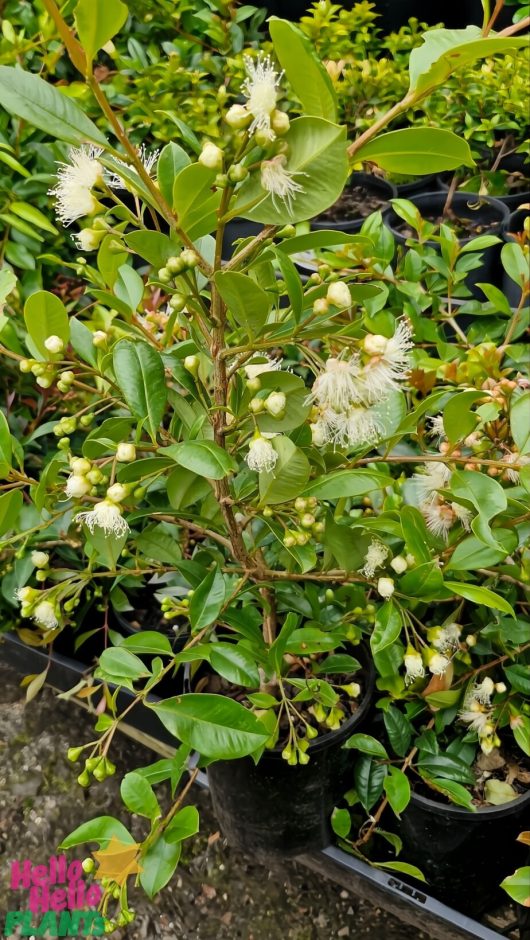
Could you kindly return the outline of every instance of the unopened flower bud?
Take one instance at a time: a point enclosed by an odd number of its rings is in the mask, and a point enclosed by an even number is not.
[[[93,858],[87,856],[82,862],[82,869],[85,874],[89,874],[93,872],[95,868],[95,863]]]
[[[199,357],[196,355],[189,355],[184,358],[183,364],[186,370],[195,376],[197,375],[200,363]]]
[[[223,151],[216,145],[210,142],[206,142],[203,146],[202,150],[198,158],[198,162],[209,169],[216,170],[221,170],[223,165]]]
[[[287,400],[285,394],[281,392],[272,392],[267,398],[264,403],[267,411],[273,417],[282,417],[285,411]]]
[[[166,262],[165,269],[169,271],[171,275],[175,275],[179,274],[183,271],[185,266],[184,262],[180,256],[170,256]]]
[[[51,335],[44,341],[44,345],[47,351],[53,354],[57,354],[63,351],[64,347],[64,342],[59,336],[55,335]]]
[[[475,646],[477,642],[477,638],[475,634],[470,634],[465,637],[465,642],[468,647],[473,647]]]
[[[27,359],[22,359],[19,363],[19,371],[25,374],[31,372],[32,368],[32,361]]]
[[[115,483],[107,489],[106,496],[109,499],[113,502],[120,503],[127,497],[129,493],[129,488],[119,483]]]
[[[36,382],[41,388],[46,389],[50,388],[53,380],[49,377],[40,375],[36,377]]]
[[[507,691],[507,687],[505,683],[503,682],[499,682],[495,684],[495,691],[500,694],[504,693]]]
[[[48,567],[49,561],[49,554],[45,552],[39,551],[33,551],[31,554],[31,559],[32,563],[36,568],[41,569]]]
[[[88,459],[84,458],[74,458],[70,461],[70,465],[73,473],[77,475],[83,475],[87,473],[92,469],[92,464]]]
[[[377,590],[380,596],[386,599],[390,598],[393,594],[395,590],[395,585],[393,579],[386,577],[382,577],[378,579],[377,586]]]
[[[228,110],[225,116],[226,121],[233,129],[244,129],[249,125],[252,119],[252,115],[247,111],[245,107],[239,104],[233,104]]]
[[[136,458],[136,448],[134,444],[130,442],[122,442],[117,445],[116,456],[118,462],[133,462]]]
[[[105,230],[98,230],[94,228],[85,228],[78,232],[75,237],[75,241],[78,248],[83,251],[93,251],[97,249],[105,233]]]
[[[180,256],[182,262],[187,269],[194,268],[198,265],[199,261],[199,257],[196,251],[192,249],[183,249]]]
[[[290,130],[290,122],[288,114],[285,112],[275,109],[270,116],[272,130],[274,131],[276,135],[281,136],[285,135]]]
[[[98,330],[93,333],[92,340],[94,346],[98,348],[102,348],[106,346],[108,337],[106,332]]]
[[[228,179],[233,183],[239,183],[245,180],[249,174],[249,170],[243,164],[239,163],[231,166],[228,171]]]
[[[317,315],[324,315],[328,312],[329,308],[329,303],[326,298],[322,297],[315,300],[313,304],[313,312]]]
[[[406,560],[403,556],[399,555],[390,560],[390,565],[397,574],[400,574],[407,570],[407,564]]]
[[[328,286],[327,297],[328,302],[339,308],[351,307],[351,296],[349,287],[344,281],[335,281]]]
[[[265,406],[265,400],[260,398],[255,398],[250,399],[249,406],[249,410],[254,414],[259,414],[264,410]]]
[[[388,343],[388,339],[382,335],[374,334],[367,334],[364,339],[363,344],[364,351],[371,356],[379,356],[384,354]]]

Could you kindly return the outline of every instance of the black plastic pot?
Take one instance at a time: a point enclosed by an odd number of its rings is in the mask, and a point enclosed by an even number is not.
[[[429,174],[427,175],[414,178],[406,182],[396,184],[396,188],[398,197],[409,199],[411,196],[415,196],[420,194],[433,192],[441,188],[439,184],[439,176],[436,174]]]
[[[346,188],[358,186],[363,188],[369,196],[379,197],[382,202],[381,209],[384,209],[386,204],[397,195],[397,189],[393,184],[372,174],[359,172],[351,174]],[[313,218],[310,223],[313,230],[323,230],[338,231],[350,233],[358,232],[361,228],[366,216],[349,217],[345,216],[337,221],[331,221],[323,215]]]
[[[290,767],[281,756],[281,748],[265,751],[257,766],[250,758],[216,762],[208,766],[208,779],[214,810],[224,835],[232,846],[252,852],[254,856],[264,858],[276,855],[291,857],[324,847],[331,842],[330,816],[335,805],[344,792],[350,756],[342,747],[344,741],[366,721],[371,710],[375,678],[373,667],[359,647],[354,652],[362,664],[365,687],[363,699],[354,715],[337,730],[316,739],[308,748],[309,764]]]
[[[518,209],[509,215],[504,227],[503,236],[505,242],[516,242],[515,236],[523,231],[524,220],[530,216],[530,209]],[[503,270],[502,289],[509,302],[511,307],[517,308],[521,300],[521,291],[515,282]],[[525,306],[530,306],[530,297],[527,298]]]
[[[521,204],[530,202],[530,190],[519,190],[503,195],[498,195],[493,197],[498,201],[503,203],[508,209],[511,212],[515,211]],[[450,181],[453,176],[443,174],[437,177],[438,189],[447,193],[449,189]],[[466,192],[465,186],[458,185],[458,192]]]
[[[498,887],[503,878],[525,863],[528,850],[516,841],[517,835],[530,825],[530,790],[513,801],[499,806],[485,807],[473,813],[464,808],[441,803],[414,793],[398,824],[398,832],[404,843],[402,857],[421,869],[427,880],[429,892],[442,901],[475,916],[495,905],[497,892],[501,898],[502,893]]]
[[[236,217],[226,224],[223,236],[222,259],[228,261],[233,255],[236,249],[233,243],[238,239],[243,239],[257,235],[263,229],[263,224]]]
[[[493,234],[501,236],[503,227],[508,217],[508,209],[503,203],[490,197],[481,197],[479,208],[470,208],[470,198],[468,194],[456,192],[453,197],[452,210],[458,218],[480,221],[485,230],[480,234]],[[483,300],[483,294],[476,285],[482,282],[500,282],[500,251],[501,243],[485,249],[482,253],[482,265],[471,271],[465,281],[466,285],[476,298]],[[444,192],[434,192],[411,197],[410,201],[416,206],[422,215],[427,218],[438,218],[442,214],[447,196]],[[409,237],[397,229],[404,224],[392,207],[383,213],[383,220],[399,244],[405,245]],[[472,235],[459,239],[460,246],[469,243],[476,235]],[[427,246],[438,248],[437,243],[433,241],[426,241]]]

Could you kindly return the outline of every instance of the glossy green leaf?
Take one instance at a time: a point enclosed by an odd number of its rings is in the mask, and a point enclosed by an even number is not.
[[[501,248],[501,259],[503,267],[508,275],[520,288],[524,288],[530,279],[530,275],[527,256],[518,242],[508,242]]]
[[[238,702],[225,696],[206,693],[192,693],[173,698],[166,699],[158,703],[148,705],[158,716],[163,725],[178,739],[196,750],[203,756],[215,760],[224,760],[235,759],[252,754],[265,744],[270,735],[264,726],[251,712]]]
[[[166,202],[171,206],[173,199],[173,192],[174,182],[178,174],[184,167],[189,166],[191,162],[190,158],[184,149],[171,140],[161,151],[157,163],[157,180],[159,188]]]
[[[510,720],[510,726],[516,741],[520,748],[526,756],[530,757],[530,718],[528,715],[518,714],[512,716]]]
[[[98,50],[117,34],[126,21],[128,14],[128,7],[119,0],[79,0],[74,12],[74,17],[79,38],[89,62],[93,60]]]
[[[413,555],[418,565],[430,561],[431,555],[429,547],[429,536],[422,513],[413,506],[404,505],[400,511],[400,518],[403,535],[405,541],[407,552]]]
[[[108,142],[96,126],[73,100],[36,74],[24,71],[18,67],[0,66],[0,98],[1,106],[11,113],[50,135],[79,146],[87,141],[106,148]]]
[[[376,863],[372,862],[372,866],[386,870],[395,871],[407,875],[425,883],[426,883],[426,878],[418,867],[406,862],[392,862]]]
[[[510,411],[510,425],[513,439],[518,451],[522,456],[530,453],[530,391],[526,391],[516,397],[513,396]]]
[[[114,838],[126,845],[132,845],[136,843],[134,838],[120,821],[111,816],[100,816],[81,824],[60,843],[59,849],[67,849],[90,842],[94,842],[104,849],[108,847],[110,841]]]
[[[237,469],[237,465],[233,459],[223,448],[209,440],[189,440],[160,449],[160,453],[171,457],[175,462],[202,477],[213,480],[220,480]]]
[[[121,677],[135,679],[148,675],[149,671],[141,659],[131,652],[121,647],[111,647],[103,651],[99,659],[100,668],[104,673],[114,677]]]
[[[29,296],[24,307],[24,317],[29,336],[40,354],[45,359],[50,359],[50,354],[44,345],[47,338],[54,335],[59,337],[66,347],[69,341],[69,324],[68,315],[63,303],[56,295],[46,291],[37,291]]]
[[[171,821],[165,833],[166,841],[171,844],[182,841],[195,835],[199,830],[199,814],[196,806],[185,806],[177,812]]]
[[[412,50],[409,60],[410,90],[422,94],[442,83],[459,67],[471,63],[477,59],[516,49],[526,45],[527,39],[523,37],[502,37],[492,33],[484,39],[480,27],[472,25],[462,29],[437,29],[423,34],[423,44]]]
[[[21,490],[13,490],[0,494],[0,537],[17,527],[17,522],[19,514],[23,504],[23,498]]]
[[[375,625],[370,640],[371,651],[374,655],[381,652],[387,647],[393,644],[400,635],[402,628],[402,619],[399,611],[391,600],[387,600],[378,610],[376,617]]]
[[[310,466],[306,455],[289,438],[281,436],[272,440],[272,445],[278,456],[274,470],[260,473],[259,478],[260,505],[272,505],[288,501],[298,496],[305,486],[310,473]]]
[[[457,595],[466,599],[475,604],[481,605],[507,613],[515,618],[515,614],[513,608],[505,599],[489,589],[481,586],[452,581],[445,581],[445,587]]]
[[[239,325],[243,326],[249,336],[258,336],[266,322],[270,307],[269,296],[250,276],[235,272],[218,272],[214,278],[217,287],[228,309]]]
[[[512,875],[507,877],[501,882],[501,886],[513,901],[526,907],[530,907],[530,866],[518,868]]]
[[[320,499],[337,499],[345,497],[357,497],[369,494],[388,486],[391,481],[387,475],[366,469],[359,469],[355,470],[341,470],[321,476],[304,488],[302,496],[314,496]]]
[[[355,160],[361,162],[368,161],[391,173],[418,175],[436,173],[457,168],[461,166],[474,166],[474,162],[468,142],[447,129],[431,127],[410,127],[379,135],[355,152]]]
[[[512,688],[522,693],[530,698],[530,669],[528,666],[521,664],[517,664],[513,665],[505,665],[503,668],[506,676]]]
[[[154,441],[163,416],[167,394],[164,367],[160,354],[153,347],[142,341],[121,340],[114,347],[113,364],[117,382],[121,389],[128,405],[135,416],[146,421],[151,436]]]
[[[177,214],[180,228],[184,230],[190,239],[194,240],[215,230],[217,226],[217,213],[220,203],[222,192],[221,188],[212,193],[212,188],[216,173],[198,163],[184,167],[175,178],[173,189],[173,208]]]
[[[0,478],[4,480],[7,476],[12,465],[12,439],[8,423],[3,411],[0,410]]]
[[[334,122],[337,118],[337,103],[332,81],[324,66],[317,56],[311,43],[297,25],[274,16],[268,21],[275,54],[291,86],[301,103],[305,114],[325,118]]]
[[[446,753],[444,754],[423,754],[421,758],[418,762],[419,769],[430,777],[435,778],[446,778],[462,785],[474,786],[476,781],[475,775],[470,767],[462,759],[450,754]]]
[[[401,713],[397,707],[390,705],[383,713],[383,717],[386,730],[390,743],[395,753],[400,757],[405,757],[409,748],[412,737],[412,727],[408,719]]]
[[[368,813],[382,795],[387,769],[386,765],[377,763],[373,758],[362,753],[356,762],[354,769],[354,779],[355,789],[362,805]]]
[[[179,862],[181,851],[181,842],[173,843],[169,841],[166,833],[162,833],[152,845],[142,855],[139,879],[141,886],[151,900],[171,879]]]
[[[214,567],[195,590],[189,605],[189,616],[193,630],[197,632],[215,621],[221,611],[225,598],[226,586],[223,574],[218,567]]]
[[[457,805],[462,806],[468,809],[472,812],[476,812],[476,806],[472,803],[473,795],[461,784],[452,780],[432,777],[424,773],[422,775],[428,785],[433,789],[447,797],[450,801]]]
[[[113,289],[115,296],[125,304],[133,314],[136,311],[143,297],[144,289],[144,284],[142,279],[135,269],[129,265],[122,265],[118,270],[116,279],[114,283]]]
[[[127,636],[119,646],[139,655],[140,654],[172,655],[172,648],[168,637],[156,631],[145,630],[141,629],[137,634]]]
[[[125,805],[130,812],[153,820],[161,815],[161,810],[157,799],[150,783],[142,776],[135,772],[129,772],[123,778],[120,787],[120,795]]]
[[[446,566],[446,570],[461,571],[472,571],[478,568],[495,565],[517,548],[517,533],[512,529],[494,528],[495,539],[503,548],[497,549],[485,544],[482,540],[473,535],[468,536],[458,543]]]
[[[354,749],[358,750],[362,753],[367,754],[373,757],[383,759],[388,759],[388,755],[386,750],[380,741],[370,735],[362,733],[358,733],[349,737],[343,745],[344,749]]]
[[[390,766],[384,782],[384,789],[390,805],[395,813],[399,816],[410,802],[411,792],[410,784],[407,775],[396,767]]]
[[[331,824],[333,831],[339,838],[346,839],[350,833],[351,827],[351,818],[348,809],[335,807],[331,817]]]
[[[231,643],[217,642],[211,645],[210,663],[213,669],[231,683],[244,687],[255,688],[259,687],[260,679],[258,668],[254,658],[243,645]]]

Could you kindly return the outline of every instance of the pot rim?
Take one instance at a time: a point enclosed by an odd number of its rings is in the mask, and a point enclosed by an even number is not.
[[[481,196],[481,201],[494,209],[498,210],[500,227],[498,231],[502,232],[509,215],[510,215],[508,207],[501,201],[493,197],[485,196]],[[409,201],[413,203],[416,207],[421,210],[421,205],[417,205],[418,202],[434,198],[442,203],[442,209],[446,198],[446,193],[440,190],[431,192],[413,195]],[[382,216],[385,224],[399,242],[405,244],[407,238],[396,230],[390,220],[391,214],[397,215],[392,205],[383,211]],[[462,192],[455,192],[453,198],[461,202],[463,198],[467,201],[471,194]],[[481,236],[470,235],[463,238],[458,239],[459,244],[464,245]],[[438,247],[438,243],[429,239],[423,243],[430,247]]]
[[[484,817],[511,815],[530,803],[530,787],[525,793],[521,793],[514,799],[507,803],[482,807],[473,812],[464,807],[453,804],[444,805],[440,802],[412,791],[410,805],[415,804],[431,812],[435,815],[442,815],[461,819],[466,818],[477,822]]]

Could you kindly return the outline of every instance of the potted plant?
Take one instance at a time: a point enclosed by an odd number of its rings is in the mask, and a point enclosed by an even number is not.
[[[73,762],[83,758],[80,785],[102,781],[115,770],[109,753],[116,730],[136,704],[144,704],[181,744],[176,757],[125,776],[121,791],[126,809],[148,819],[146,837],[138,845],[120,820],[103,816],[83,824],[63,842],[63,848],[97,842],[104,853],[114,840],[136,847],[140,883],[151,897],[168,883],[178,863],[182,842],[198,829],[197,809],[181,806],[190,782],[163,816],[152,786],[168,780],[175,792],[194,749],[203,764],[259,758],[281,741],[283,764],[307,768],[369,704],[370,666],[355,663],[355,647],[375,622],[374,595],[389,600],[395,589],[391,578],[379,576],[381,554],[372,504],[389,499],[393,484],[386,450],[404,421],[414,426],[425,403],[403,393],[413,357],[413,328],[398,311],[385,311],[380,330],[356,308],[354,272],[341,278],[331,268],[303,287],[290,256],[301,248],[293,226],[325,211],[340,196],[352,161],[365,160],[406,173],[418,165],[431,170],[427,156],[442,142],[450,165],[470,160],[469,148],[447,131],[379,133],[393,117],[430,92],[433,55],[442,77],[454,57],[517,45],[518,39],[497,35],[483,45],[480,33],[445,35],[449,56],[425,40],[426,59],[411,61],[411,91],[388,114],[348,146],[343,128],[332,120],[337,108],[328,76],[297,29],[279,19],[269,24],[276,54],[305,113],[292,121],[281,107],[280,73],[270,58],[249,56],[243,103],[227,104],[222,116],[231,136],[224,146],[205,139],[196,160],[174,142],[162,150],[156,166],[129,139],[93,72],[93,58],[125,21],[127,9],[115,0],[112,17],[81,0],[75,12],[76,39],[52,0],[45,0],[69,53],[102,110],[114,143],[56,87],[20,69],[0,68],[3,106],[75,145],[59,170],[54,192],[60,221],[80,227],[77,237],[84,252],[85,295],[67,308],[55,294],[37,290],[26,299],[22,332],[26,355],[6,345],[4,355],[18,362],[22,376],[34,376],[43,403],[69,412],[38,431],[56,444],[44,457],[26,461],[6,419],[1,425],[4,490],[1,495],[4,552],[21,552],[16,587],[22,615],[47,642],[69,627],[90,584],[120,608],[126,593],[164,575],[163,619],[186,618],[191,634],[179,652],[160,631],[146,630],[114,641],[102,654],[88,690],[98,713],[95,742],[70,749]],[[80,542],[72,559],[27,558],[30,545],[54,527]],[[238,216],[263,224],[260,234],[244,241],[228,263],[221,262],[225,223]],[[109,931],[131,921],[126,886],[107,881],[102,906]],[[201,664],[188,691],[157,699],[160,683],[187,665]],[[303,245],[336,244],[336,233],[302,235]],[[132,701],[120,711],[116,689],[132,692]],[[150,266],[145,281],[132,261],[138,256]],[[119,199],[123,187],[137,196],[132,207]],[[154,215],[162,221],[154,231],[145,222]]]

